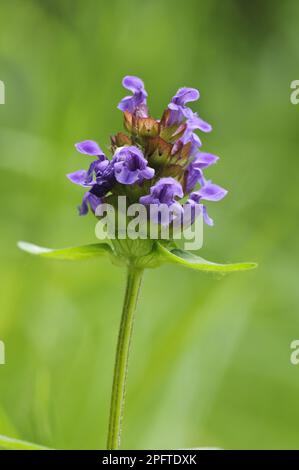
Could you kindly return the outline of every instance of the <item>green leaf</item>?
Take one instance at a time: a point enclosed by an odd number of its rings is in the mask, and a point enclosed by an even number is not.
[[[22,250],[28,253],[44,257],[62,260],[74,260],[85,259],[100,256],[107,254],[112,254],[112,250],[108,244],[102,243],[92,244],[75,247],[72,247],[60,249],[51,249],[42,247],[29,243],[22,241],[18,242],[18,247]]]
[[[0,447],[1,449],[12,450],[52,450],[52,449],[36,444],[32,443],[7,437],[7,436],[0,435]]]
[[[157,246],[157,251],[164,261],[170,263],[179,264],[187,268],[202,271],[216,272],[223,273],[230,272],[253,269],[257,267],[257,264],[253,262],[248,262],[229,264],[219,264],[208,261],[194,254],[177,248],[169,250],[158,243]]]

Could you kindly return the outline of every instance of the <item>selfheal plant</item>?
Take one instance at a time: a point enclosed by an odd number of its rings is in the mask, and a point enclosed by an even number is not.
[[[132,94],[122,99],[118,106],[123,113],[125,132],[119,132],[111,137],[109,158],[94,140],[86,140],[75,145],[77,151],[91,159],[88,168],[78,170],[67,175],[71,182],[84,188],[85,192],[79,208],[79,215],[86,215],[89,211],[98,218],[98,208],[107,203],[117,207],[119,195],[126,197],[131,204],[138,203],[144,206],[149,217],[148,207],[152,205],[170,207],[175,207],[177,216],[182,218],[187,207],[192,209],[191,224],[199,212],[207,225],[213,225],[213,220],[208,214],[206,202],[218,202],[226,196],[227,190],[205,178],[204,171],[218,161],[219,157],[200,150],[202,143],[196,131],[210,132],[213,127],[198,116],[187,104],[199,99],[199,92],[192,88],[180,88],[171,100],[160,119],[153,118],[149,113],[147,103],[147,95],[142,80],[133,76],[126,76],[122,83]],[[127,270],[127,283],[117,348],[111,401],[107,449],[111,450],[120,448],[121,425],[124,403],[128,362],[134,315],[143,272],[147,268],[154,268],[164,263],[178,264],[190,269],[223,273],[252,269],[257,265],[252,263],[219,264],[207,261],[196,255],[177,248],[171,230],[169,239],[154,240],[149,237],[140,239],[118,236],[103,243],[54,250],[40,247],[24,242],[19,243],[20,248],[32,254],[55,259],[72,260],[108,255],[116,265],[125,266]],[[169,217],[162,219],[156,216],[155,224],[174,226],[174,217]]]

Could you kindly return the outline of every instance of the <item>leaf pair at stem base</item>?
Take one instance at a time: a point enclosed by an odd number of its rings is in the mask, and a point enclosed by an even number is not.
[[[62,260],[78,260],[103,256],[107,255],[113,260],[114,264],[123,265],[130,263],[141,269],[157,267],[165,263],[177,264],[183,267],[200,271],[225,273],[254,269],[258,265],[253,262],[246,262],[227,264],[221,264],[208,261],[190,252],[175,248],[170,248],[158,242],[153,243],[150,251],[142,256],[134,256],[133,250],[125,252],[125,249],[120,248],[116,249],[107,243],[99,243],[59,249],[51,249],[42,247],[22,241],[18,243],[19,248],[31,254],[47,258]]]

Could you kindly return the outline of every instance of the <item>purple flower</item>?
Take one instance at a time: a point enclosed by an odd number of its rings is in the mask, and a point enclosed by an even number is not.
[[[181,88],[173,98],[168,106],[171,112],[168,121],[168,125],[171,126],[175,124],[179,125],[184,122],[186,123],[186,129],[180,140],[183,144],[191,143],[191,148],[190,153],[193,154],[202,144],[200,138],[193,132],[198,129],[204,132],[210,132],[212,129],[211,125],[203,120],[187,106],[185,106],[187,102],[195,101],[200,97],[198,90],[191,88]]]
[[[200,209],[204,220],[207,225],[213,225],[214,223],[212,219],[208,215],[205,205],[201,204],[201,200],[214,201],[218,201],[224,198],[228,191],[221,187],[215,184],[211,183],[211,181],[204,181],[204,183],[198,191],[191,193],[190,197],[186,203],[190,204],[195,207],[196,204]]]
[[[175,124],[181,124],[186,117],[186,111],[188,108],[184,105],[188,102],[193,101],[197,101],[200,95],[198,90],[191,88],[184,87],[179,89],[176,94],[172,99],[168,106],[171,111],[168,124],[171,126]]]
[[[90,187],[91,189],[84,195],[82,203],[79,209],[80,215],[87,215],[89,206],[94,212],[97,205],[101,202],[100,198],[104,196],[110,191],[115,183],[114,173],[111,161],[108,160],[96,142],[88,140],[83,142],[82,142],[75,145],[78,151],[85,154],[98,157],[99,158],[91,163],[88,170],[79,170],[69,174],[67,174],[68,179],[75,184],[85,187]]]
[[[197,152],[196,156],[191,162],[187,168],[186,191],[188,193],[193,190],[193,189],[198,182],[204,184],[203,174],[202,170],[217,162],[219,157],[212,154],[207,153],[203,152]]]
[[[109,164],[108,159],[101,161],[97,160],[91,163],[88,171],[84,170],[79,170],[72,173],[67,174],[68,179],[75,184],[83,186],[92,186],[96,183],[96,178],[100,178],[101,176],[106,170]]]
[[[116,181],[115,178],[113,165],[112,161],[107,160],[102,162],[95,166],[94,172],[95,174],[95,181],[90,191],[93,195],[94,194],[99,197],[102,197],[108,193],[113,187]]]
[[[102,202],[100,198],[90,192],[87,192],[83,197],[82,203],[79,207],[79,215],[86,215],[88,212],[89,207],[93,213],[94,212],[95,214],[96,209]]]
[[[122,111],[127,111],[133,114],[134,113],[139,117],[147,117],[148,113],[146,101],[147,97],[147,93],[144,87],[144,83],[140,78],[133,76],[127,76],[123,79],[122,83],[124,87],[134,94],[131,96],[127,96],[121,100],[118,105],[118,109]]]
[[[153,168],[148,167],[148,161],[144,157],[142,151],[138,147],[132,146],[123,146],[125,147],[118,148],[115,153],[113,158],[112,163],[114,170],[114,174],[116,179],[119,183],[126,184],[130,185],[136,183],[140,183],[144,180],[153,178],[155,172]]]
[[[94,176],[97,172],[101,172],[103,167],[104,169],[109,161],[97,143],[91,140],[87,140],[82,142],[75,144],[76,149],[81,153],[91,156],[97,156],[98,160],[93,161],[90,165],[88,170],[79,170],[75,172],[67,174],[67,177],[74,183],[83,186],[92,186],[94,183]]]
[[[112,189],[115,182],[113,167],[111,161],[106,160],[102,162],[95,161],[99,164],[94,166],[94,176],[92,176],[92,181],[87,185],[84,181],[84,185],[82,182],[76,183],[85,186],[90,186],[91,188],[83,197],[82,203],[79,209],[79,215],[86,215],[88,212],[88,206],[94,213],[97,206],[102,203],[102,198]],[[72,180],[74,183],[74,175],[84,171],[85,170],[80,170],[72,174],[73,179]],[[78,176],[78,180],[80,179]]]

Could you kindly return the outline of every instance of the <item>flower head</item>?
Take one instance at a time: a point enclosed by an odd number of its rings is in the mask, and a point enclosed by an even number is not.
[[[164,112],[161,119],[156,119],[149,115],[147,104],[147,94],[142,80],[134,76],[126,76],[121,83],[133,94],[122,99],[117,107],[124,112],[124,125],[127,133],[119,132],[111,138],[111,157],[107,157],[95,141],[86,140],[75,145],[78,152],[94,157],[87,170],[81,169],[67,175],[74,184],[88,188],[79,210],[81,215],[85,215],[89,209],[94,212],[97,205],[117,199],[109,196],[129,195],[131,202],[139,202],[145,206],[154,205],[167,207],[174,206],[179,214],[183,209],[183,200],[201,212],[207,225],[213,224],[202,201],[219,201],[226,195],[227,191],[205,179],[204,173],[207,168],[218,161],[219,157],[199,150],[203,143],[195,131],[210,132],[213,128],[186,105],[199,99],[199,90],[185,87],[179,89]],[[171,219],[167,218],[165,222],[170,223]],[[162,223],[163,219],[157,219]]]

